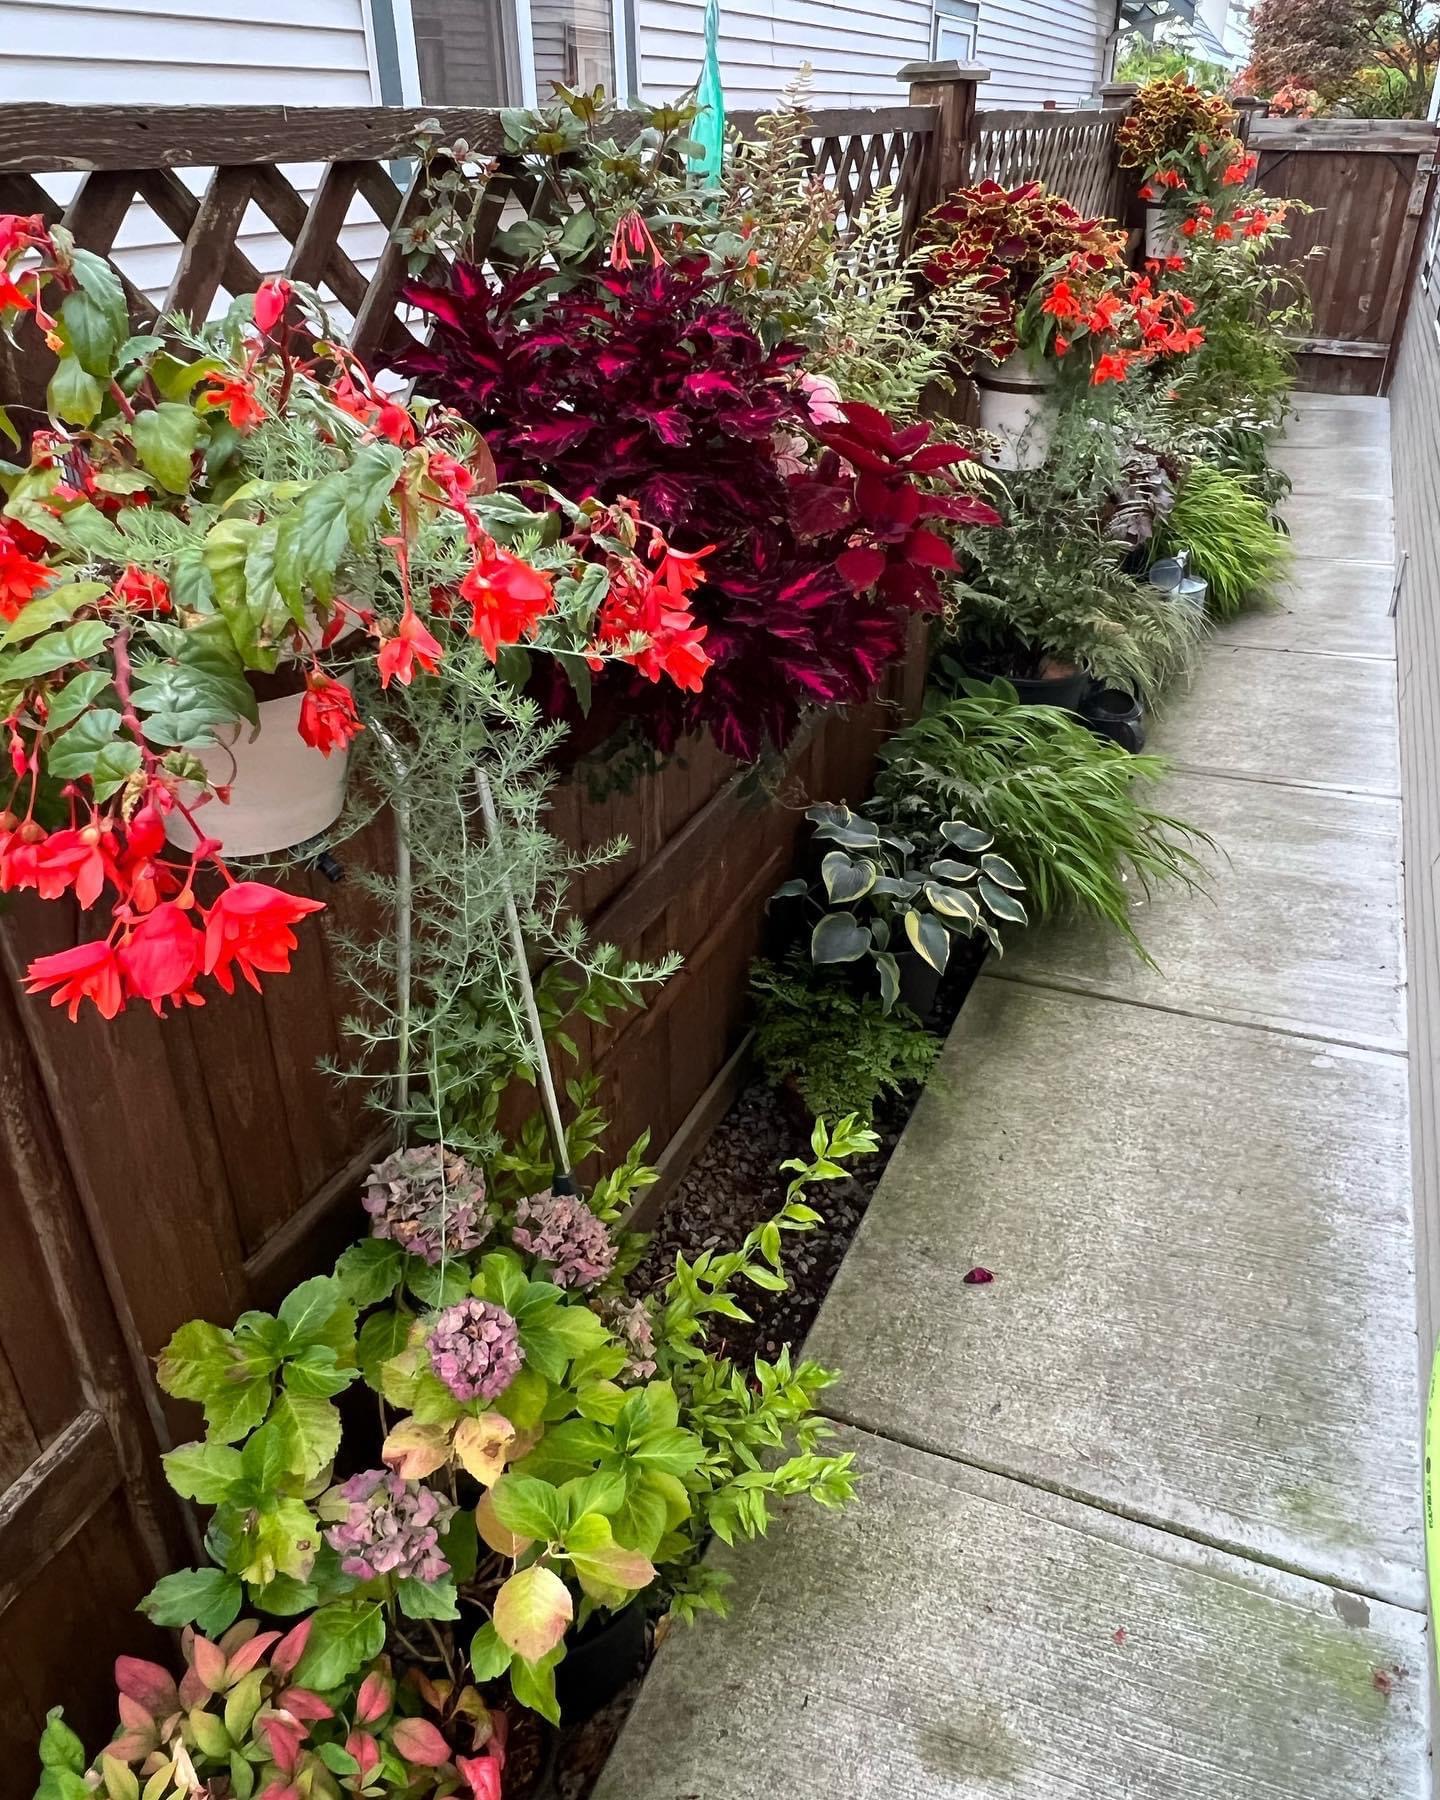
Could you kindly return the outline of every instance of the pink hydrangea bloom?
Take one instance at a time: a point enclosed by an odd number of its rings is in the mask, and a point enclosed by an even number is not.
[[[361,1580],[392,1574],[432,1583],[449,1573],[449,1565],[440,1547],[440,1537],[455,1508],[436,1491],[416,1481],[406,1481],[391,1470],[365,1470],[343,1483],[326,1497],[332,1508],[344,1508],[340,1521],[325,1532],[326,1541],[340,1554],[342,1571]]]
[[[587,1287],[605,1278],[613,1267],[618,1250],[605,1226],[579,1197],[555,1195],[547,1190],[519,1201],[511,1236],[516,1245],[550,1266],[552,1280],[560,1287]]]
[[[479,1299],[468,1298],[440,1313],[426,1341],[432,1370],[458,1400],[491,1399],[505,1391],[525,1361],[515,1318],[501,1307]]]

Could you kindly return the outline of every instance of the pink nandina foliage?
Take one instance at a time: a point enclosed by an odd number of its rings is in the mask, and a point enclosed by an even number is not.
[[[713,663],[697,693],[611,667],[601,679],[608,699],[662,750],[687,731],[708,726],[723,749],[746,760],[789,739],[805,707],[862,700],[905,643],[906,611],[939,603],[933,570],[953,566],[948,544],[919,521],[945,515],[969,524],[999,523],[991,510],[955,492],[949,471],[966,453],[929,443],[926,426],[899,433],[871,408],[845,408],[845,422],[815,425],[795,345],[766,350],[700,259],[638,265],[538,302],[545,271],[532,271],[495,288],[481,270],[459,266],[445,290],[410,285],[406,295],[436,321],[431,343],[406,354],[399,369],[471,420],[484,434],[502,481],[544,480],[576,498],[631,499],[680,551],[713,547],[690,603]],[[833,448],[815,468],[786,477],[775,436],[809,430]],[[573,704],[559,672],[542,698],[554,714]]]

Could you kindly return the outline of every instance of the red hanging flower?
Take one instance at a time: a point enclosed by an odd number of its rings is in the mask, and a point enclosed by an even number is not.
[[[313,670],[307,676],[298,725],[299,734],[306,743],[328,757],[335,749],[342,749],[364,728],[357,714],[354,696],[348,687],[319,670]]]
[[[108,940],[92,940],[63,951],[34,959],[29,965],[25,979],[27,992],[33,996],[53,987],[51,1006],[66,1005],[70,1021],[76,1020],[81,1002],[90,999],[105,1020],[114,1019],[125,1005],[121,970],[116,951]]]
[[[1131,357],[1129,353],[1122,351],[1102,354],[1097,361],[1091,377],[1092,386],[1100,386],[1109,381],[1122,382],[1126,379],[1126,375]]]
[[[153,614],[167,614],[173,609],[168,585],[160,575],[130,565],[114,584],[112,591],[115,599],[135,610]]]
[[[443,651],[440,644],[422,623],[407,598],[401,621],[394,635],[383,643],[376,659],[382,688],[387,688],[392,677],[407,687],[412,682],[416,666],[430,674],[436,673]]]
[[[228,885],[207,913],[203,949],[203,971],[213,975],[226,994],[233,993],[236,971],[259,992],[258,973],[289,973],[290,955],[299,942],[290,928],[303,917],[323,909],[323,902],[291,895],[266,884],[248,881]]]
[[[202,1002],[193,992],[193,983],[200,970],[204,941],[188,910],[175,901],[163,901],[145,914],[120,943],[117,954],[127,993],[150,1003],[158,1015],[165,1000]]]
[[[266,335],[270,334],[281,319],[293,296],[293,285],[281,276],[264,280],[254,296],[254,320],[257,330]]]
[[[540,618],[553,611],[555,605],[549,574],[539,571],[487,538],[479,544],[476,562],[461,584],[460,594],[473,607],[470,635],[479,639],[492,662],[501,647],[514,644],[534,629]]]
[[[261,423],[267,415],[251,384],[239,376],[227,377],[213,374],[208,379],[212,390],[201,397],[204,405],[226,411],[229,423],[239,432],[248,433]]]
[[[8,528],[0,525],[0,614],[7,620],[13,620],[39,589],[43,587],[53,579],[53,570],[25,554]]]

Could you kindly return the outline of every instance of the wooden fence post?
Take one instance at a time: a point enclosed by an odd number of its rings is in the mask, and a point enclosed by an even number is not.
[[[1248,143],[1251,129],[1255,119],[1267,116],[1269,101],[1257,96],[1239,96],[1233,102],[1236,114],[1236,135],[1244,142]]]
[[[949,60],[937,62],[912,62],[899,69],[896,79],[909,84],[909,103],[938,108],[936,128],[927,141],[922,177],[917,183],[910,223],[912,228],[949,193],[969,182],[971,149],[976,136],[977,84],[989,78],[990,71],[982,65]]]

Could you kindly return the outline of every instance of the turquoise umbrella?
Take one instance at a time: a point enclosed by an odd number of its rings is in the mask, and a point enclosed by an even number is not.
[[[690,166],[703,177],[707,185],[717,185],[721,179],[725,125],[724,99],[718,57],[719,0],[707,0],[704,30],[704,57],[696,96],[704,109],[696,119],[691,131],[692,138],[700,147],[700,153],[690,158]]]

